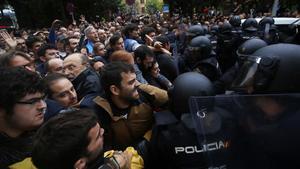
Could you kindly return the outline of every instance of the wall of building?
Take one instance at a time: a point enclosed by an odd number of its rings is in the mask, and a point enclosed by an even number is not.
[[[134,5],[136,9],[137,13],[142,14],[146,13],[146,6],[147,0],[135,0],[135,4]],[[126,1],[124,0],[123,1],[126,5]],[[158,0],[161,2],[163,2],[163,0]]]

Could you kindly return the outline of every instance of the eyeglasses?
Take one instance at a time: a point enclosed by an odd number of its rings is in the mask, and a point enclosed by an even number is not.
[[[42,101],[44,102],[46,99],[46,95],[43,96],[38,98],[33,98],[29,100],[25,101],[19,101],[15,103],[19,104],[26,104],[33,105]]]

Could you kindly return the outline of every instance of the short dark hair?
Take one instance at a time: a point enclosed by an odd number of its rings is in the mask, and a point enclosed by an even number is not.
[[[3,108],[6,112],[8,114],[13,114],[13,108],[16,103],[17,102],[28,94],[33,94],[38,92],[43,93],[44,93],[45,87],[40,76],[35,72],[33,72],[23,68],[18,67],[16,68],[0,68],[0,108]]]
[[[149,47],[145,45],[143,45],[139,46],[134,52],[134,55],[136,59],[139,58],[142,62],[147,56],[150,57],[154,57],[154,53]]]
[[[56,46],[52,44],[44,44],[38,49],[37,53],[38,57],[45,56],[46,50],[52,49],[56,49],[57,50]]]
[[[126,25],[123,30],[122,33],[123,31],[123,33],[126,37],[129,36],[130,32],[133,32],[134,30],[138,30],[138,26],[135,24],[131,23],[131,24]]]
[[[90,142],[90,138],[88,136],[89,130],[96,125],[98,121],[97,117],[95,113],[89,110],[85,109],[80,109],[60,114],[52,118],[43,125],[38,131],[34,139],[33,146],[32,156],[32,160],[34,164],[37,168],[48,169],[69,169],[73,168],[74,164],[78,160],[82,157],[88,157],[89,155],[87,148]]]
[[[102,45],[103,47],[104,45],[104,49],[105,49],[105,45],[104,44],[100,42],[98,42],[94,43],[94,45],[93,50],[95,54],[95,51],[98,51]]]
[[[63,44],[64,42],[64,48],[66,48],[66,46],[70,46],[70,39],[79,39],[75,36],[71,36],[69,37],[64,39]]]
[[[149,33],[156,32],[156,30],[152,27],[146,27],[142,30],[141,35],[141,39],[144,40],[145,40],[145,35],[148,35]]]
[[[129,64],[122,62],[113,62],[104,66],[104,67],[101,71],[101,83],[103,87],[106,92],[106,95],[109,96],[112,94],[110,90],[110,86],[113,85],[120,87],[121,85],[122,78],[121,73],[126,73],[130,72],[135,73],[134,67],[130,64]]]
[[[22,57],[30,62],[32,62],[31,57],[30,58],[29,54],[19,51],[11,50],[13,51],[9,51],[1,55],[0,56],[0,67],[11,67],[11,63],[12,59],[13,59],[17,56],[21,56]]]
[[[43,81],[45,85],[46,93],[51,100],[52,98],[52,94],[53,94],[50,88],[51,88],[52,83],[57,80],[62,79],[68,79],[65,75],[57,73],[51,73],[47,75],[43,80]]]
[[[119,41],[118,40],[122,38],[122,36],[118,34],[114,34],[110,39],[109,42],[110,46],[112,46],[117,45],[115,44]]]
[[[164,35],[156,37],[156,41],[157,41],[161,42],[164,47],[168,44],[170,43],[170,42],[167,36]]]
[[[26,41],[26,46],[31,49],[32,49],[32,48],[34,44],[34,43],[39,42],[43,42],[36,36],[32,35],[28,37]]]

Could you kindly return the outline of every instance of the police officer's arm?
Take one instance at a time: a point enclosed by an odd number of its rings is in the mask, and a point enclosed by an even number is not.
[[[151,85],[144,84],[140,84],[139,83],[138,88],[149,95],[153,97],[153,99],[149,99],[147,100],[151,102],[151,104],[153,104],[155,106],[161,106],[167,103],[168,99],[168,96],[167,91],[161,89]]]
[[[171,156],[167,153],[169,153],[165,148],[169,146],[165,145],[170,143],[164,138],[164,137],[162,133],[162,128],[157,126],[153,128],[152,132],[152,136],[149,145],[148,154],[148,158],[149,159],[145,160],[145,169],[153,169],[151,168],[160,169],[164,169],[168,168],[168,165],[171,165],[169,159],[167,158]]]

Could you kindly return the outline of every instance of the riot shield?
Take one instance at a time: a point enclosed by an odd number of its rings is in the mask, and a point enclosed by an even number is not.
[[[281,168],[300,168],[300,163],[298,159],[298,152],[300,148],[300,94],[281,94],[279,95],[256,95],[238,96],[238,95],[207,97],[191,97],[189,101],[193,120],[197,134],[198,144],[194,149],[205,154],[209,168],[262,168],[266,169]]]

